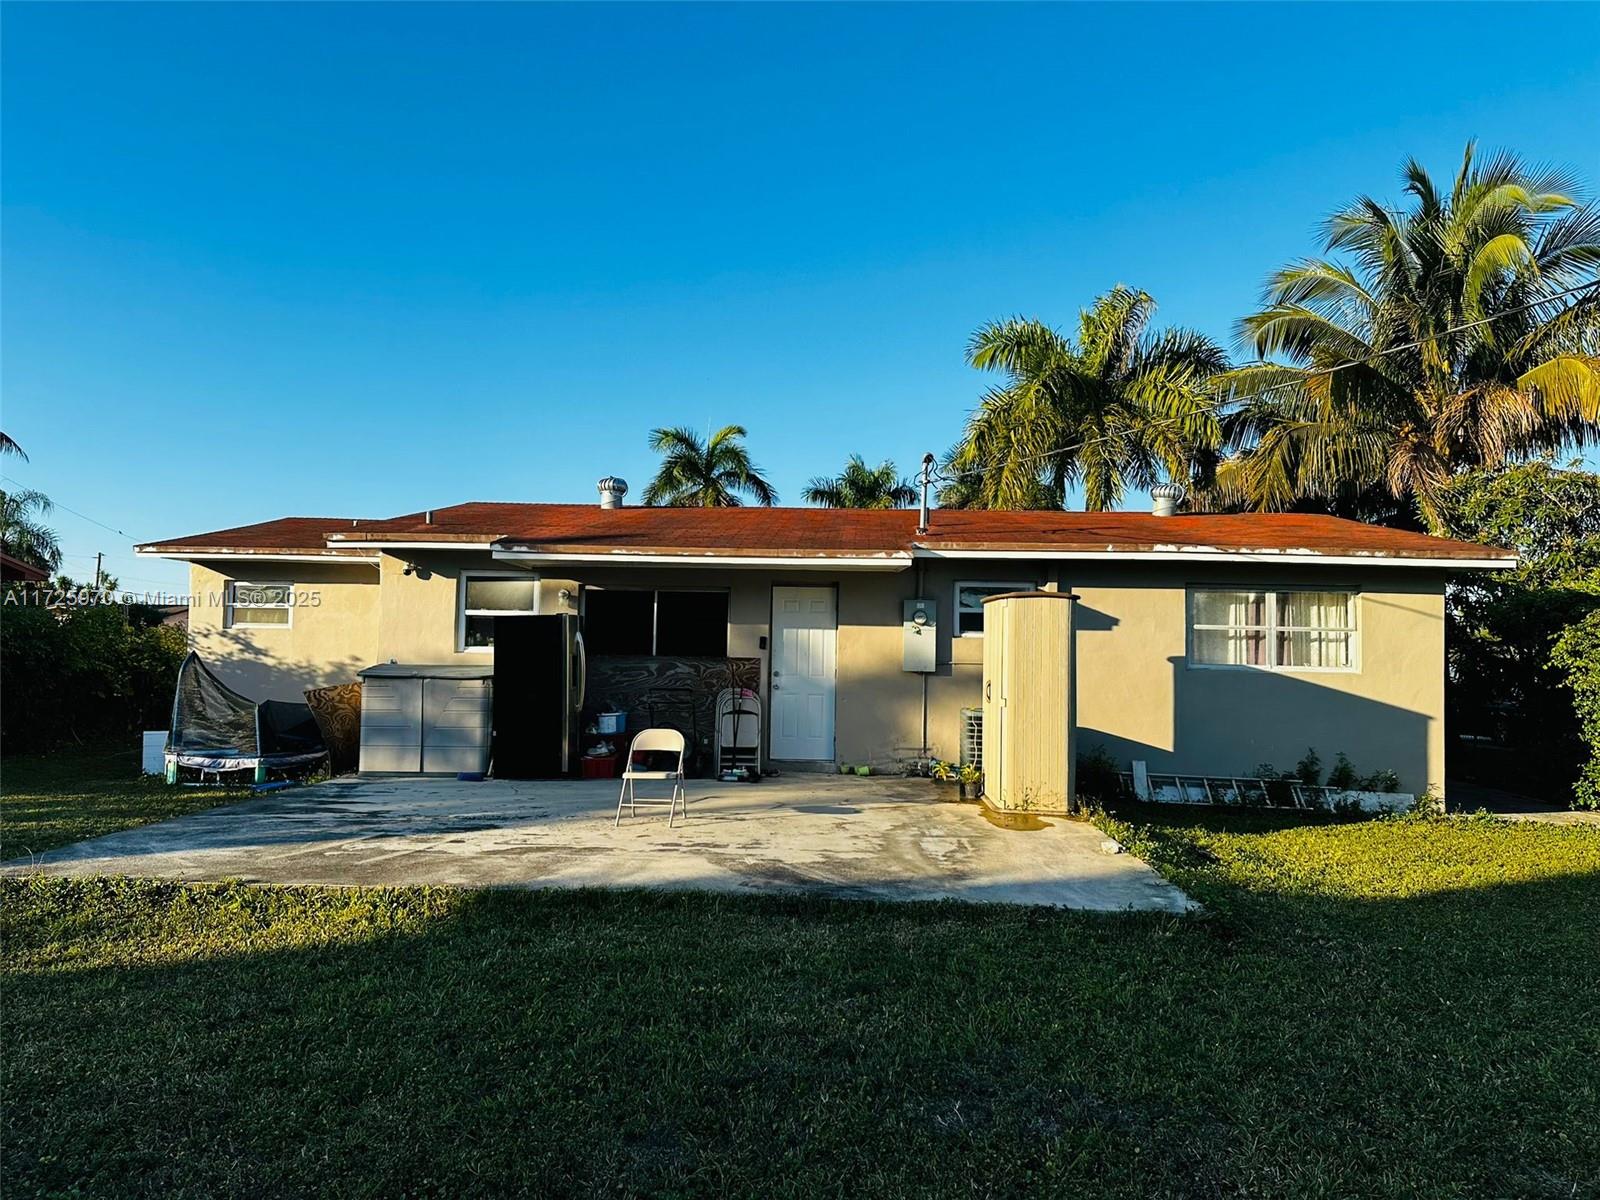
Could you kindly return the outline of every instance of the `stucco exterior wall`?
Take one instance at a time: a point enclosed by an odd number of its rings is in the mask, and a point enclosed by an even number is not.
[[[1444,784],[1444,574],[1408,569],[1287,571],[1256,568],[1115,568],[1097,565],[1075,569],[1067,582],[1081,598],[1076,614],[1078,729],[1082,749],[1101,744],[1120,763],[1143,758],[1153,770],[1236,775],[1266,761],[1287,770],[1312,746],[1328,767],[1342,750],[1363,773],[1385,768],[1398,772],[1402,791],[1418,793]],[[1359,669],[1355,671],[1299,672],[1189,667],[1187,590],[1191,586],[1358,589]]]
[[[759,644],[769,634],[773,585],[834,585],[838,595],[836,755],[840,761],[885,765],[926,752],[949,759],[959,754],[960,710],[980,703],[983,639],[954,637],[956,581],[983,580],[1074,591],[1082,598],[1076,614],[1077,708],[1081,747],[1104,746],[1121,764],[1140,757],[1153,769],[1235,775],[1267,760],[1286,770],[1313,745],[1328,765],[1342,749],[1362,772],[1392,768],[1407,792],[1443,786],[1444,573],[1408,568],[1295,568],[1174,563],[1112,564],[928,560],[902,572],[829,572],[582,565],[559,572],[591,586],[726,589],[729,594],[729,653],[762,659],[763,698],[770,713],[769,652]],[[420,552],[383,556],[381,568],[316,568],[338,573],[318,610],[297,613],[293,630],[220,631],[221,611],[191,616],[195,643],[249,695],[291,697],[310,683],[346,679],[371,662],[492,662],[492,653],[457,651],[458,592],[462,570],[488,568],[486,553]],[[1187,662],[1187,588],[1198,585],[1359,589],[1360,668],[1353,672],[1302,673],[1190,668]],[[926,677],[901,671],[901,601],[921,595],[938,601],[937,672]],[[307,573],[288,564],[274,576],[253,568],[248,578],[306,581]],[[197,589],[220,590],[221,574],[196,567]]]
[[[379,637],[379,571],[368,564],[266,563],[252,564],[217,561],[190,565],[189,642],[224,683],[252,699],[303,700],[304,689],[353,681],[357,670],[375,663]],[[289,583],[304,602],[292,612],[288,626],[229,629],[226,625],[225,586],[230,580]]]

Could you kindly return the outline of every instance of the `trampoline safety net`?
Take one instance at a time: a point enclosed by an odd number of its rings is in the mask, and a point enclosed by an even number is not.
[[[197,652],[190,651],[179,670],[166,753],[176,757],[180,765],[215,770],[244,769],[262,765],[281,768],[312,762],[327,754],[320,733],[308,704],[272,700],[255,702],[227,687],[207,668]]]

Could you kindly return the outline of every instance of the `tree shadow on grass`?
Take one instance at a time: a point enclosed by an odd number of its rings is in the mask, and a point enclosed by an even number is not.
[[[1074,1190],[1088,1194],[1573,1194],[1595,1185],[1596,1034],[1593,1020],[1600,879],[1590,873],[1386,901],[1264,896],[1219,880],[1207,918],[1106,917],[1034,909],[618,892],[333,891],[52,880],[4,883],[8,1013],[6,1191],[162,1195],[709,1193],[930,1195]]]

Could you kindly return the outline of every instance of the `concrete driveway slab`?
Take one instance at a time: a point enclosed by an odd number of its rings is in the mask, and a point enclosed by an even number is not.
[[[1187,911],[1193,902],[1135,857],[1102,853],[1103,834],[1087,823],[1046,817],[1041,829],[1009,830],[990,824],[976,805],[945,802],[927,781],[795,775],[749,785],[690,780],[688,818],[669,830],[665,808],[642,808],[613,828],[617,784],[609,781],[444,781],[414,778],[354,778],[280,792],[81,843],[1,868],[5,874],[126,875],[199,881],[231,879],[278,884],[680,888],[736,893],[805,892],[896,900],[956,899],[1100,910]]]

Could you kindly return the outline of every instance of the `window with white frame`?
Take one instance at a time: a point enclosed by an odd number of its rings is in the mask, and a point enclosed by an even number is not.
[[[1012,592],[1034,590],[1036,585],[1030,582],[981,582],[965,581],[955,585],[954,628],[956,636],[967,637],[982,636],[984,627],[983,614],[983,601],[985,597]]]
[[[288,627],[292,624],[293,583],[255,583],[243,581],[229,581],[226,586],[226,626],[231,627]]]
[[[492,649],[494,638],[494,619],[499,616],[525,615],[536,612],[538,607],[538,578],[520,571],[514,575],[485,573],[463,575],[459,595],[460,608],[458,648],[464,651],[486,651]]]
[[[1288,671],[1356,670],[1357,661],[1356,593],[1344,591],[1261,591],[1195,589],[1190,592],[1191,622],[1189,665],[1207,667],[1237,667]]]

